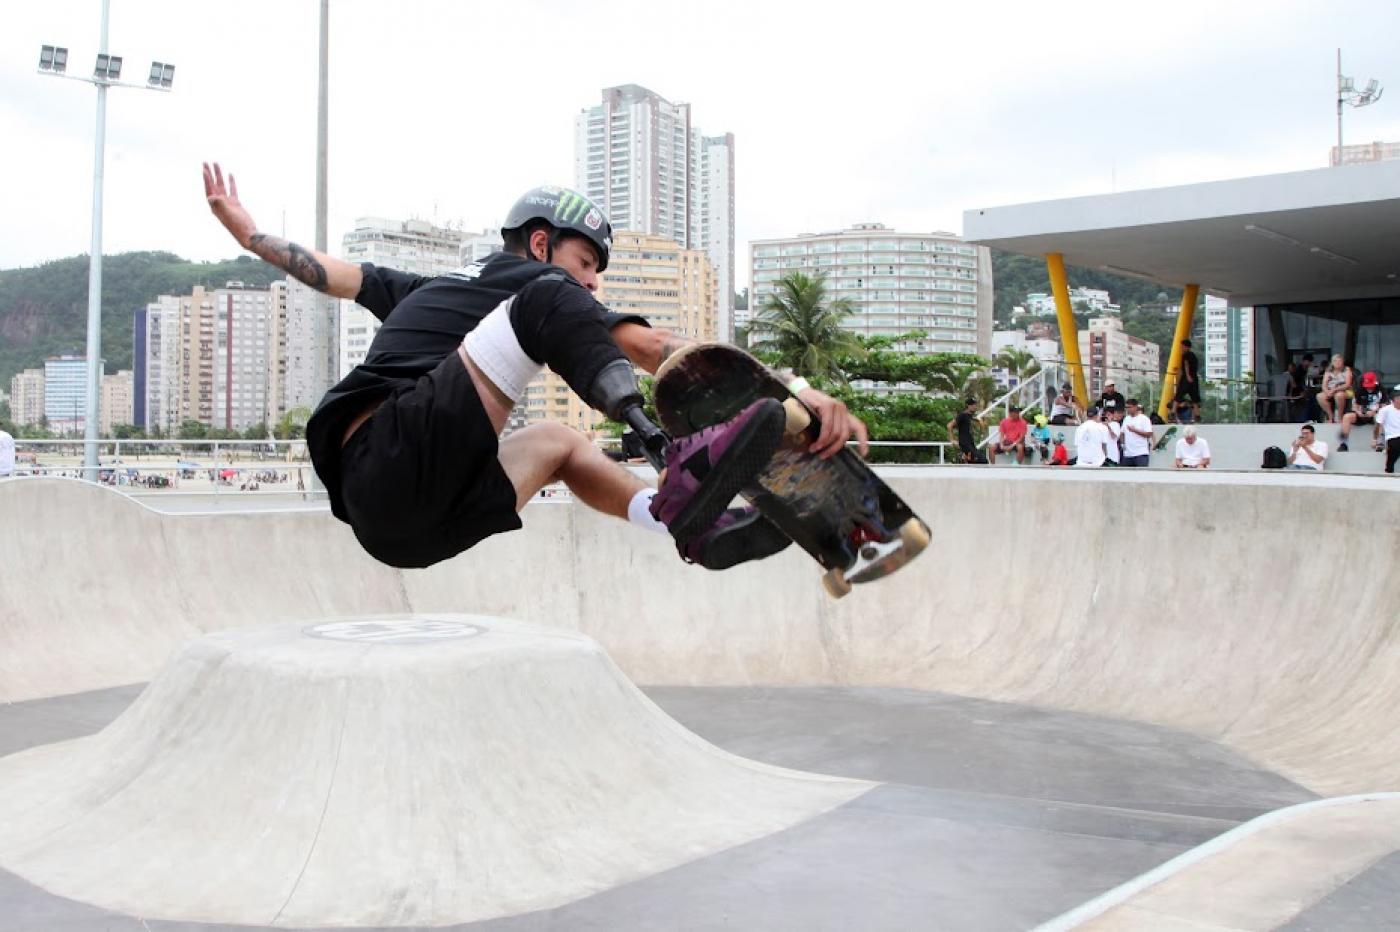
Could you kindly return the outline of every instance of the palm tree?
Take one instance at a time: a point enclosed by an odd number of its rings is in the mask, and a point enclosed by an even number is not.
[[[1041,365],[1034,355],[1026,351],[1008,347],[999,353],[993,360],[993,366],[1006,369],[1009,375],[1019,383],[1040,371]]]
[[[835,361],[838,356],[858,357],[864,352],[856,336],[842,327],[842,323],[851,312],[850,302],[845,299],[827,300],[824,276],[810,277],[800,272],[793,272],[778,281],[778,291],[769,297],[751,323],[750,344],[753,349],[773,354],[777,365],[791,368],[797,375],[827,378],[844,385],[847,379]]]

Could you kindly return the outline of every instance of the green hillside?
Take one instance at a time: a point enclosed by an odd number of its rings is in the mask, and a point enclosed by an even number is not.
[[[1067,266],[1066,271],[1070,287],[1084,287],[1106,290],[1123,309],[1121,317],[1125,332],[1158,345],[1162,352],[1164,366],[1174,336],[1175,314],[1165,315],[1139,310],[1141,305],[1166,302],[1174,307],[1180,304],[1183,290],[1095,269]],[[1043,259],[1012,254],[992,249],[995,326],[999,328],[1011,327],[1012,306],[1023,304],[1028,293],[1050,293],[1047,265]],[[1192,330],[1192,337],[1200,341],[1203,334],[1204,316],[1197,313]],[[1076,312],[1075,317],[1081,330],[1086,326],[1088,315]],[[1014,326],[1019,330],[1036,318],[1021,318]],[[1054,323],[1054,316],[1042,318]]]
[[[21,369],[42,367],[45,357],[66,353],[85,353],[89,257],[80,255],[28,268],[0,270],[0,388],[8,391],[10,378]],[[131,368],[133,310],[143,308],[161,294],[188,294],[195,285],[218,287],[233,279],[257,288],[285,278],[285,273],[249,255],[221,262],[192,262],[167,252],[134,252],[104,257],[102,347],[107,373]]]

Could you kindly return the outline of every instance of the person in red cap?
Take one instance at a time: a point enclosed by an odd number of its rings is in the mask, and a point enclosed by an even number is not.
[[[1341,419],[1340,438],[1337,452],[1344,452],[1348,450],[1348,436],[1353,426],[1362,425],[1373,425],[1373,449],[1380,450],[1380,433],[1375,421],[1376,415],[1386,401],[1384,392],[1380,389],[1378,376],[1373,370],[1363,373],[1360,390],[1356,392],[1354,403]]]

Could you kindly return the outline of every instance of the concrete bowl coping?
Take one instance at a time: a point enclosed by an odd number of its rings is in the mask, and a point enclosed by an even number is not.
[[[1078,929],[1127,932],[1147,928],[1242,930],[1278,927],[1400,846],[1400,792],[1383,792],[1329,798],[1282,808],[1246,822],[1039,926],[1033,932],[1067,932]]]

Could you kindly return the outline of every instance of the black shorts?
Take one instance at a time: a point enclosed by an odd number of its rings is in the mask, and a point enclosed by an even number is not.
[[[354,434],[341,452],[342,498],[357,539],[370,554],[382,562],[397,567],[425,567],[456,555],[491,535],[522,527],[516,511],[516,491],[498,461],[498,438],[460,356],[454,353],[412,386],[395,391]]]
[[[1201,399],[1199,388],[1199,383],[1187,383],[1183,382],[1177,386],[1175,398],[1176,402],[1186,401],[1190,401],[1196,404],[1201,404]]]
[[[1357,415],[1355,421],[1355,426],[1363,426],[1372,425],[1374,422],[1374,417],[1366,415]]]

